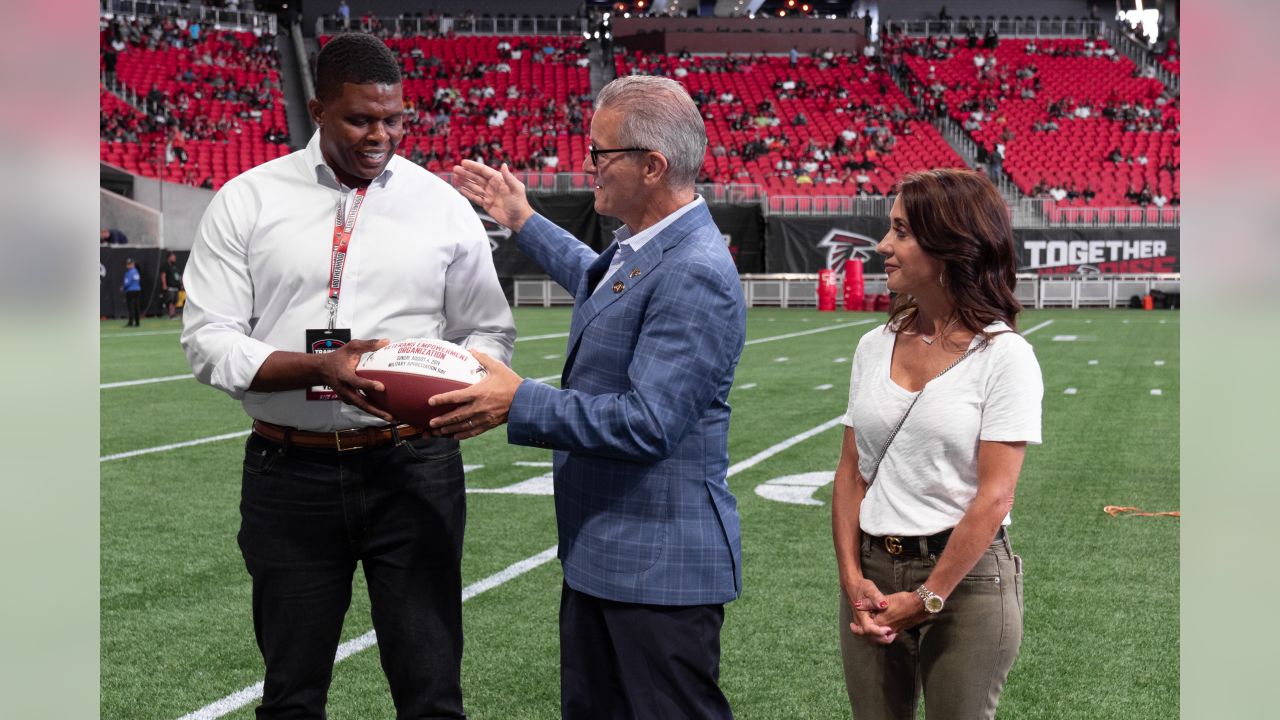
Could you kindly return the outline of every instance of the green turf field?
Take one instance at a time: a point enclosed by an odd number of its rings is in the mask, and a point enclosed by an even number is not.
[[[1026,564],[1026,636],[999,710],[1003,718],[1164,718],[1178,715],[1179,521],[1168,517],[1109,517],[1105,505],[1137,506],[1154,511],[1179,509],[1179,314],[1173,311],[1028,311],[1019,322],[1036,349],[1045,377],[1044,444],[1029,449],[1013,514],[1012,541]],[[261,680],[262,667],[250,626],[249,581],[236,546],[243,435],[166,449],[158,448],[247,431],[248,423],[238,403],[188,378],[126,385],[117,383],[189,374],[174,322],[148,318],[138,330],[107,321],[101,327],[101,717],[173,720],[220,702],[196,717],[252,718],[252,703],[231,697]],[[829,529],[831,485],[826,483],[812,495],[822,506],[785,503],[758,495],[755,488],[775,478],[835,470],[842,431],[830,423],[845,410],[851,355],[859,336],[884,320],[881,314],[755,309],[748,316],[748,338],[731,397],[730,486],[738,497],[743,526],[744,594],[726,608],[721,681],[738,718],[848,718],[836,638],[838,588]],[[466,642],[463,676],[466,709],[475,720],[558,717],[557,611],[561,577],[557,562],[525,562],[556,544],[552,497],[504,493],[501,489],[549,473],[550,451],[506,445],[504,431],[464,442],[469,488],[497,491],[471,494],[462,574],[472,593],[464,606]],[[347,720],[394,716],[375,648],[360,640],[371,628],[363,584],[359,579],[343,635],[353,653],[336,665],[329,717]],[[562,366],[569,309],[519,309],[516,372],[555,383]],[[823,425],[829,425],[782,450],[775,446]]]

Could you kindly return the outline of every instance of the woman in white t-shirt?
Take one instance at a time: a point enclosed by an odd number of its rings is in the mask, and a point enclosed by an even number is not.
[[[1022,638],[1022,560],[1013,554],[1006,530],[1027,443],[1040,443],[1042,379],[1033,349],[1013,328],[1020,306],[1015,297],[1015,250],[1009,211],[988,178],[969,170],[936,170],[906,175],[899,183],[889,231],[876,248],[884,256],[889,288],[895,295],[887,324],[864,335],[854,356],[845,434],[833,495],[833,533],[842,591],[840,637],[846,684],[855,719],[914,719],[921,689],[928,720],[991,718]]]

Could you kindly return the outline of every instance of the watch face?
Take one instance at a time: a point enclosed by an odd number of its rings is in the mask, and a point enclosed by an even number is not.
[[[940,596],[933,595],[925,600],[925,607],[928,612],[932,613],[936,613],[942,610],[944,602]]]

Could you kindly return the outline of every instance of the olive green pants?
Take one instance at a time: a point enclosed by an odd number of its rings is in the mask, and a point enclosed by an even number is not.
[[[994,718],[997,702],[1018,652],[1022,636],[1023,597],[1021,559],[1013,554],[1007,536],[993,543],[948,599],[942,612],[901,633],[891,645],[881,645],[855,635],[849,630],[853,611],[841,592],[839,633],[846,685],[855,720],[915,720],[920,694],[923,692],[927,720],[974,720]],[[935,558],[891,554],[882,546],[864,537],[861,550],[862,574],[873,581],[884,595],[913,590],[925,581],[936,562]]]

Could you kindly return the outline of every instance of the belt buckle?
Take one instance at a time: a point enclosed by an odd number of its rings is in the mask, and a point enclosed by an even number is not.
[[[338,452],[343,452],[362,449],[365,447],[363,444],[344,447],[342,440],[344,434],[354,434],[358,443],[363,436],[365,431],[357,428],[353,429],[334,431],[335,446]]]
[[[902,554],[903,550],[902,539],[900,536],[885,536],[883,539],[885,550],[891,555],[896,556]]]

